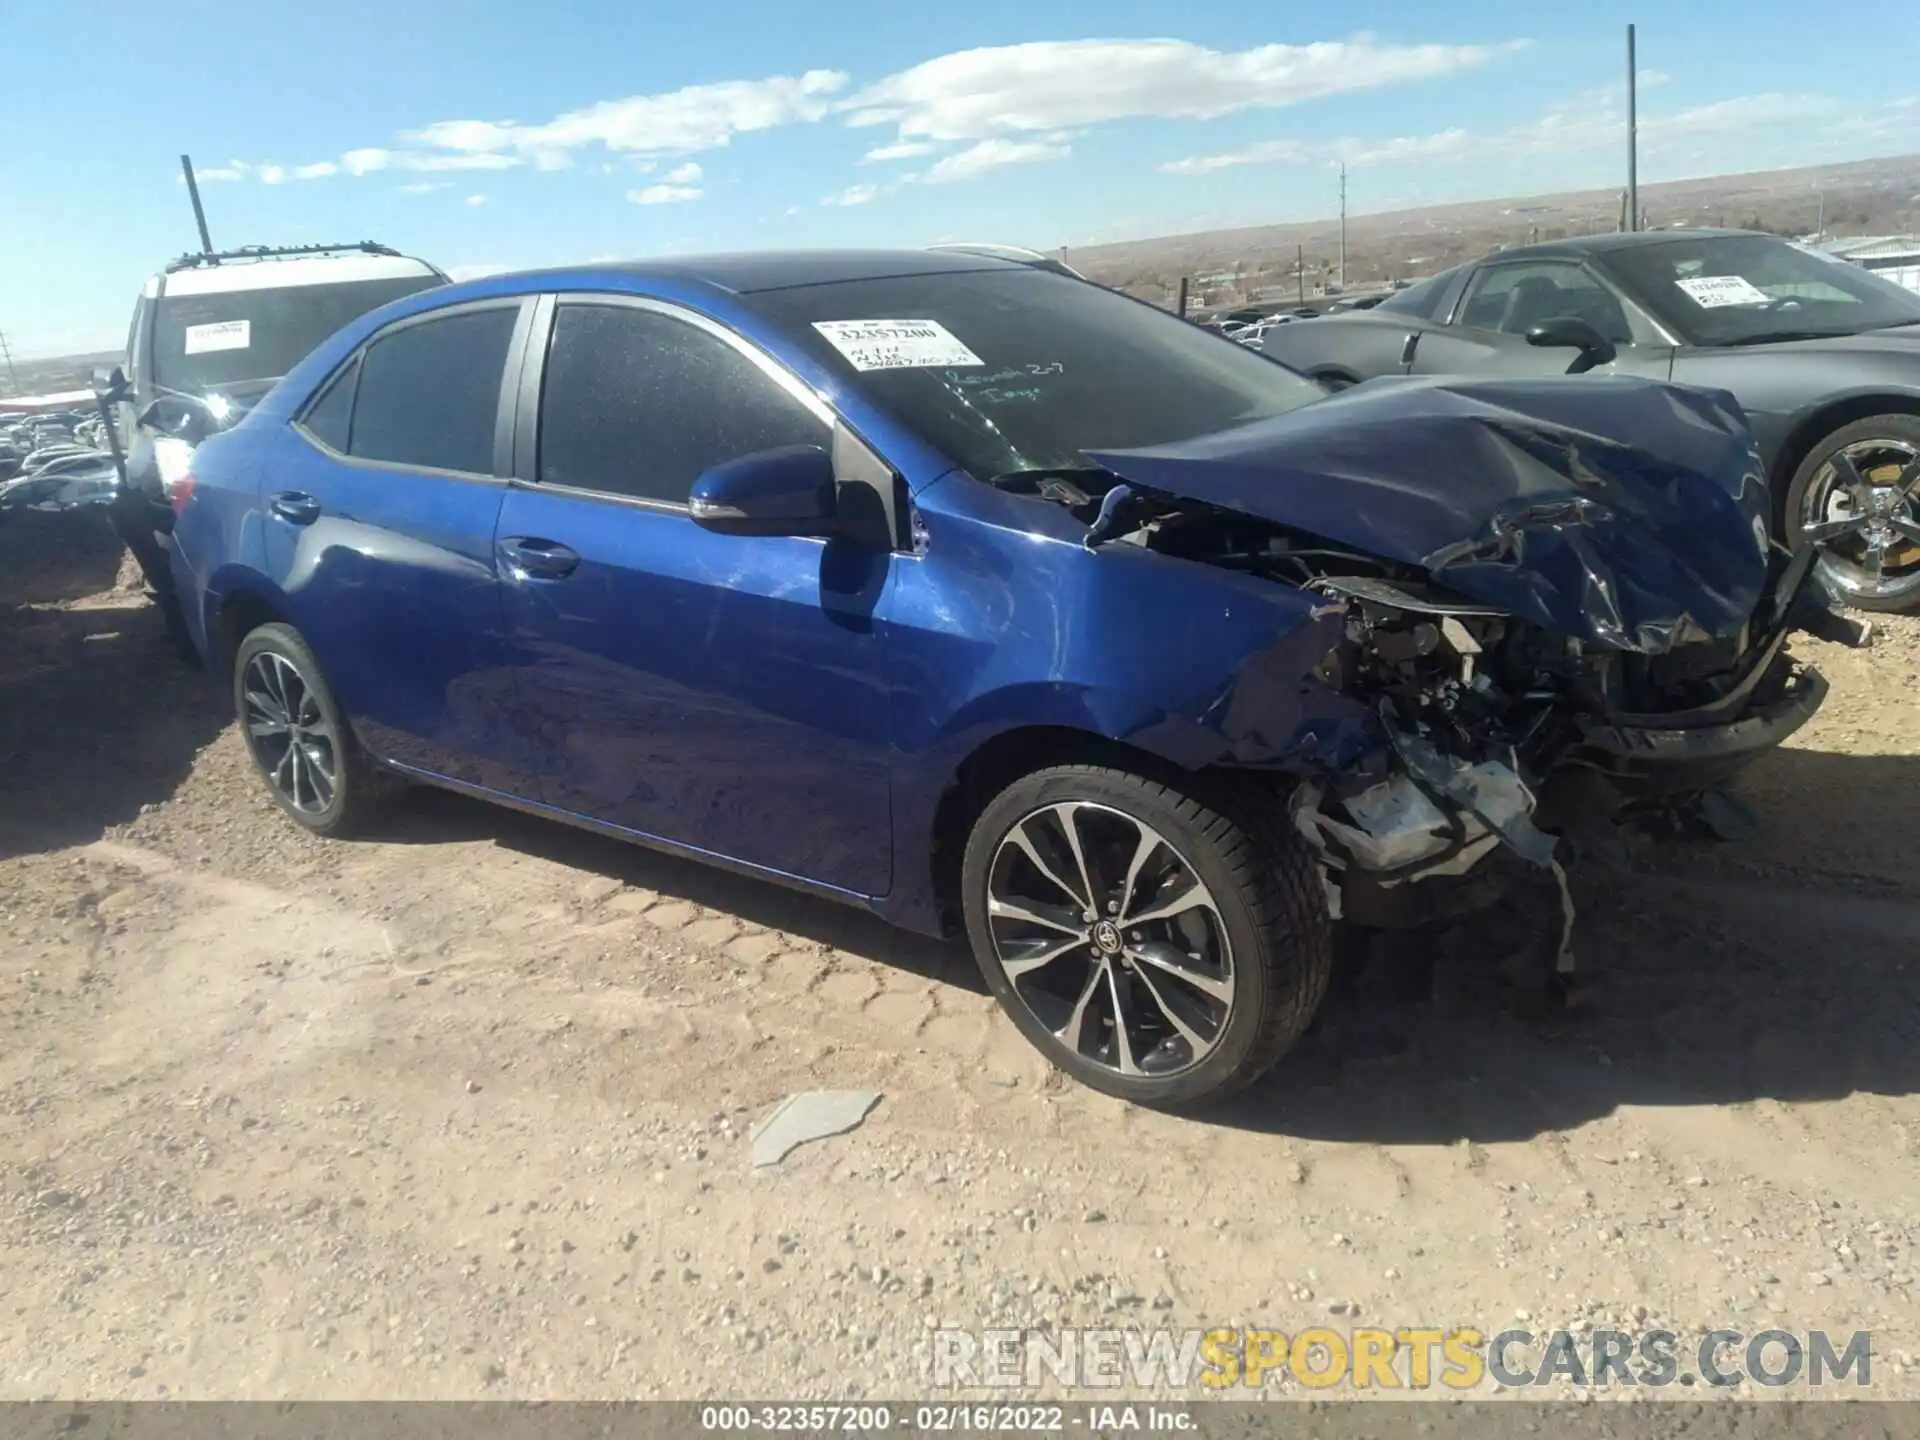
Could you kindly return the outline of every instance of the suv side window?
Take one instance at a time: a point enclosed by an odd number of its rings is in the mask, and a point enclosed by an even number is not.
[[[347,454],[356,383],[361,362],[357,355],[329,381],[301,419],[301,426],[317,440],[337,452]]]
[[[346,451],[354,457],[397,464],[484,475],[493,475],[495,426],[503,374],[519,308],[514,304],[452,314],[406,324],[373,341],[358,366],[359,382]]]
[[[544,376],[540,411],[538,479],[542,482],[684,505],[698,476],[716,464],[757,451],[800,444],[831,445],[831,429],[738,350],[702,328],[657,312],[633,307],[564,302],[557,308]]]
[[[1605,337],[1620,345],[1634,342],[1631,328],[1619,299],[1590,273],[1576,263],[1555,260],[1520,262],[1485,267],[1472,282],[1455,324],[1519,336],[1548,320],[1572,316],[1588,321]]]

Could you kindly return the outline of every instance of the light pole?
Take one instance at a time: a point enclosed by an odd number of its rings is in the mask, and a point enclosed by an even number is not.
[[[1338,285],[1344,294],[1346,283],[1346,164],[1342,160],[1339,165],[1339,229],[1338,252]]]
[[[1637,231],[1641,228],[1637,184],[1637,78],[1635,26],[1630,23],[1627,27],[1627,115],[1628,121],[1627,222],[1624,228],[1629,231]]]

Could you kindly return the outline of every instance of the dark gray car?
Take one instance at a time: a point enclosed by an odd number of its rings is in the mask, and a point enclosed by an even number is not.
[[[1920,296],[1851,265],[1766,234],[1708,230],[1596,235],[1504,251],[1425,280],[1367,311],[1269,331],[1260,346],[1269,356],[1338,387],[1394,374],[1540,375],[1566,372],[1637,375],[1731,391],[1756,431],[1776,500],[1779,534],[1792,545],[1823,538],[1829,547],[1822,563],[1829,588],[1863,610],[1920,611]]]

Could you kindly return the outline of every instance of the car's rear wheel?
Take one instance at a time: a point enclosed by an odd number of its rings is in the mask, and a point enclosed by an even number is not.
[[[1920,609],[1920,416],[1891,413],[1868,417],[1839,428],[1813,447],[1796,471],[1783,503],[1788,540],[1795,545],[1825,542],[1820,573],[1832,595],[1851,606],[1868,611],[1904,613]]]
[[[358,747],[307,643],[294,627],[276,622],[259,626],[246,635],[236,651],[233,672],[235,710],[250,754],[278,806],[297,823],[317,834],[339,837],[362,825],[389,789],[371,760]]]
[[[1283,827],[1241,822],[1196,796],[1115,768],[1075,765],[1046,769],[1016,781],[990,802],[974,825],[963,862],[963,904],[971,944],[988,986],[1016,1025],[1052,1062],[1090,1087],[1151,1107],[1188,1108],[1219,1101],[1264,1074],[1306,1030],[1324,998],[1332,966],[1332,935],[1323,889],[1305,843]]]

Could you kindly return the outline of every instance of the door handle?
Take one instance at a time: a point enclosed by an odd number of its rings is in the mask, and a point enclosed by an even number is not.
[[[275,516],[297,525],[308,525],[318,519],[322,512],[322,506],[316,498],[304,492],[288,491],[275,493],[270,498],[270,509]]]
[[[578,553],[556,542],[532,537],[511,537],[500,540],[498,548],[501,559],[515,578],[523,580],[547,580],[565,578],[577,568],[581,559]]]
[[[1422,332],[1409,332],[1405,338],[1400,356],[1399,363],[1402,367],[1410,366],[1413,362]]]

